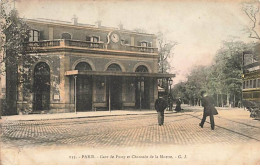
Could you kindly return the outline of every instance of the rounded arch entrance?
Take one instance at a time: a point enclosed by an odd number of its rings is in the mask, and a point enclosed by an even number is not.
[[[122,108],[122,77],[120,76],[108,76],[107,79],[108,77],[107,81],[108,81],[106,90],[107,104],[108,108],[113,110],[117,110]],[[115,63],[111,63],[107,68],[106,71],[117,72],[122,72],[121,66]]]
[[[93,81],[92,76],[86,75],[78,75],[76,81],[76,107],[77,111],[88,111],[92,110],[92,99],[93,85]],[[92,71],[91,65],[86,62],[80,62],[75,66],[75,70],[82,71]]]
[[[149,91],[150,85],[149,78],[143,77],[138,77],[137,79],[136,77],[135,88],[135,104],[136,108],[143,109],[149,109],[149,97],[150,99]],[[140,73],[147,73],[149,72],[148,68],[144,65],[139,65],[135,70],[135,72]]]
[[[36,64],[34,68],[34,72],[33,77],[34,77],[33,88],[33,93],[34,97],[33,108],[35,111],[42,110],[48,110],[50,106],[50,68],[48,64],[44,62],[40,62]]]

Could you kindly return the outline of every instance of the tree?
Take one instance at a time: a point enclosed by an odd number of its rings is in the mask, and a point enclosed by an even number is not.
[[[201,66],[195,67],[187,78],[189,79],[181,85],[186,88],[184,89],[178,85],[173,89],[175,95],[182,95],[188,100],[190,105],[196,105],[200,103],[201,96],[200,94],[202,90],[208,91],[207,92],[214,97],[216,107],[217,106],[223,106],[227,103],[228,107],[231,101],[233,107],[237,106],[239,101],[241,101],[242,87],[242,55],[243,51],[252,49],[255,44],[251,43],[246,44],[246,43],[239,41],[224,41],[222,47],[216,52],[215,59],[212,65],[205,67]],[[176,91],[177,88],[180,91]]]
[[[165,35],[164,37],[163,33],[159,32],[157,36],[157,42],[159,59],[158,62],[159,72],[162,73],[168,73],[168,71],[172,68],[169,62],[169,58],[172,58],[174,54],[173,51],[175,47],[178,43],[174,41],[170,41],[166,40]],[[159,85],[163,88],[165,88],[168,93],[168,81],[165,79],[161,79],[163,80],[159,80]]]
[[[256,18],[259,16],[259,4],[260,2],[256,0],[251,3],[244,3],[242,9],[243,11],[250,20],[251,24],[251,25],[246,28],[246,30],[249,34],[249,38],[252,38],[260,40],[259,32],[256,31],[260,29],[257,26],[257,24],[260,24],[256,21],[260,18]]]
[[[34,62],[37,58],[37,56],[30,56],[26,55],[25,50],[24,42],[26,42],[29,38],[29,33],[30,29],[28,25],[24,21],[24,20],[18,17],[18,11],[14,9],[10,9],[10,3],[7,1],[2,1],[1,6],[1,38],[4,42],[1,46],[1,50],[4,51],[4,56],[1,62],[1,72],[6,74],[6,108],[10,113],[8,114],[16,114],[16,105],[17,97],[16,95],[18,90],[17,86],[22,83],[24,84],[22,89],[24,93],[29,93],[23,90],[30,89],[30,78],[28,77],[29,73],[28,72],[30,68],[32,62]]]
[[[163,35],[160,31],[157,36],[158,46],[159,63],[158,61],[159,68],[159,72],[163,73],[167,73],[168,71],[171,67],[169,63],[169,58],[172,58],[174,54],[173,51],[175,47],[178,43],[174,41],[167,41],[164,35]]]

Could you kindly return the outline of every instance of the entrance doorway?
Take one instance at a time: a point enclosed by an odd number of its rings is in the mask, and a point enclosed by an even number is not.
[[[79,111],[88,111],[92,110],[92,82],[93,84],[92,77],[90,76],[82,75],[78,75],[76,81],[76,110]],[[91,71],[92,69],[90,65],[86,62],[81,62],[76,65],[75,70],[84,71]]]
[[[140,78],[136,78],[135,87],[135,100],[136,104],[135,105],[137,109],[149,109],[149,90],[150,86],[149,82],[149,78],[139,77]],[[148,73],[148,68],[145,66],[143,65],[141,65],[137,67],[135,72],[142,73]]]
[[[106,90],[108,92],[106,93],[107,97],[107,107],[109,107],[109,103],[110,101],[110,106],[111,110],[118,110],[122,109],[122,77],[111,77],[107,80],[108,82]]]
[[[107,103],[107,107],[111,109],[112,110],[118,110],[122,108],[122,77],[115,76],[111,76],[107,78],[107,86],[106,91]],[[117,64],[113,63],[114,64],[109,65],[107,69],[107,71],[109,71],[116,72],[114,71],[120,72],[122,71],[121,67]]]
[[[33,83],[34,99],[33,108],[35,111],[42,110],[48,110],[50,105],[50,70],[49,66],[45,63],[43,62],[41,62],[37,64],[34,69],[34,85]]]
[[[92,110],[92,77],[86,76],[79,76],[77,77],[76,88],[76,98],[77,98],[76,102],[76,107],[77,111],[88,111]]]
[[[135,105],[137,109],[149,109],[149,89],[150,85],[149,84],[148,79],[144,78],[143,79],[139,78],[138,77],[135,83],[135,100],[136,104]]]

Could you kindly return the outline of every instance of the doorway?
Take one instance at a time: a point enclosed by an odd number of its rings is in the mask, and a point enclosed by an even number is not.
[[[107,106],[109,109],[109,101],[110,103],[111,110],[118,110],[122,109],[122,77],[109,77],[107,86],[106,90],[107,100]]]
[[[78,75],[76,81],[76,110],[79,111],[88,111],[92,110],[92,82],[93,84],[92,77],[90,76],[82,75]],[[76,65],[75,70],[82,71],[92,71],[92,69],[90,65],[86,62],[81,62]]]
[[[143,79],[139,78],[137,78],[135,84],[135,99],[136,105],[135,103],[136,109],[149,109],[149,89],[150,85],[148,81],[148,79],[144,78]]]
[[[90,76],[83,76],[79,75],[77,78],[76,85],[76,107],[77,111],[88,111],[92,110],[92,77]]]
[[[50,69],[47,63],[41,62],[37,64],[34,69],[34,85],[33,83],[34,99],[33,108],[35,111],[42,110],[48,110],[50,105]]]

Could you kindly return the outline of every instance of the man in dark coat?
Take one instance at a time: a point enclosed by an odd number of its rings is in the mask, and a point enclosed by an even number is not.
[[[158,114],[158,122],[159,126],[163,125],[164,121],[164,111],[167,107],[167,105],[168,105],[166,100],[163,98],[158,98],[155,102],[155,108]]]
[[[217,115],[218,113],[215,107],[214,108],[214,103],[213,99],[209,96],[208,97],[205,91],[203,91],[201,92],[202,98],[202,106],[204,107],[203,116],[203,117],[200,124],[198,125],[201,126],[202,129],[207,116],[210,116],[211,129],[214,130],[215,125],[214,120],[214,115]]]

